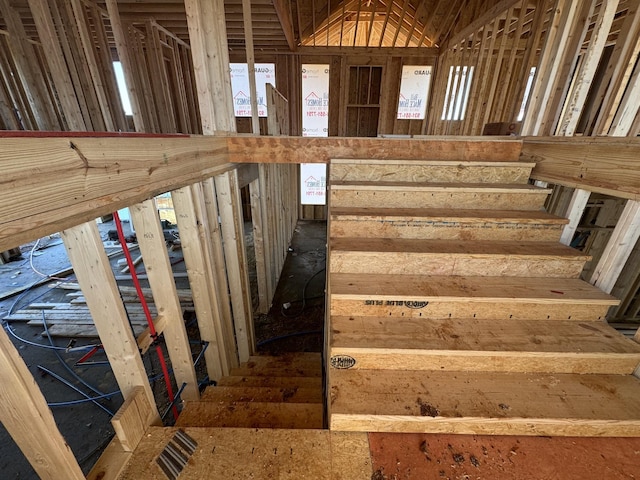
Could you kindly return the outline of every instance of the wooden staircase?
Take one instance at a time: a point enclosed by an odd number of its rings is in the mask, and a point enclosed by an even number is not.
[[[257,356],[250,357],[249,361],[232,370],[230,376],[224,377],[219,381],[217,386],[208,387],[198,402],[186,402],[184,408],[177,421],[176,427],[225,427],[248,428],[299,429],[320,429],[323,425],[321,354],[317,353],[290,353],[279,357]]]
[[[615,332],[604,320],[608,309],[618,301],[578,278],[588,256],[557,243],[565,221],[542,211],[548,191],[527,184],[533,164],[512,161],[498,162],[333,160],[330,169],[330,207],[328,269],[328,357],[329,425],[332,430],[530,435],[640,436],[640,380],[632,375],[640,362],[640,345]]]

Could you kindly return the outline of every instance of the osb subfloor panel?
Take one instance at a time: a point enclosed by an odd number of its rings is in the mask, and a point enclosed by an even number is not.
[[[460,480],[575,480],[597,479],[601,480],[640,479],[640,438],[599,438],[484,436],[437,434],[402,434],[370,433],[369,438],[374,472],[370,480],[441,479]]]
[[[274,430],[221,428],[184,428],[185,432],[197,442],[197,448],[180,474],[179,480],[225,479],[332,480],[372,479],[372,471],[367,433],[353,433],[331,432],[325,430]],[[128,465],[119,480],[168,480],[156,462],[157,457],[171,440],[177,429],[152,427],[137,447]]]
[[[221,479],[315,479],[340,480],[460,480],[535,480],[640,479],[640,438],[590,438],[556,437],[488,436],[437,434],[348,433],[313,430],[282,430],[186,428],[186,432],[199,444],[179,476],[180,480]],[[167,480],[155,459],[176,433],[176,428],[150,428],[119,480]]]

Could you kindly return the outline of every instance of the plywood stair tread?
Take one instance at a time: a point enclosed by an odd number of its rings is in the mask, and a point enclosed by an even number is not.
[[[252,429],[236,428],[186,427],[184,432],[197,443],[197,447],[179,476],[180,480],[225,479],[283,479],[344,480],[372,478],[373,472],[371,456],[367,434],[356,432],[331,432],[327,430]],[[178,427],[151,427],[139,444],[123,472],[118,478],[122,480],[161,479],[168,478],[155,460],[173,439]]]
[[[584,322],[549,320],[528,320],[436,319],[428,320],[409,318],[399,321],[385,317],[358,317],[332,316],[331,321],[331,359],[341,366],[346,359],[354,359],[350,368],[370,369],[476,371],[511,371],[530,372],[631,374],[640,363],[640,344],[619,335],[615,329],[600,321]]]
[[[176,426],[183,427],[191,426],[204,427],[262,428],[309,429],[318,429],[323,427],[323,407],[321,403],[250,402],[243,402],[239,401],[218,403],[203,401],[197,402],[185,402],[185,407],[176,422]]]
[[[322,403],[322,389],[319,383],[315,388],[305,387],[255,387],[233,386],[216,386],[208,387],[202,395],[200,401],[217,402],[221,403],[234,401],[243,402],[273,402],[296,403]]]
[[[640,436],[640,379],[630,375],[600,375],[476,372],[361,370],[332,370],[331,377],[331,429],[347,431],[438,432],[477,434],[595,436]]]
[[[532,185],[524,184],[494,184],[472,183],[460,184],[462,183],[436,183],[414,182],[390,181],[377,181],[373,182],[365,181],[332,181],[330,187],[331,191],[348,190],[371,191],[401,191],[430,192],[473,193],[477,192],[482,193],[504,193],[535,194],[548,195],[553,190],[545,189]]]
[[[453,166],[457,165],[464,166],[486,166],[509,167],[520,167],[531,168],[535,167],[535,163],[530,162],[510,161],[474,160],[476,161],[450,160],[406,159],[356,159],[335,158],[331,159],[331,164],[352,165],[361,165],[365,166],[374,165],[405,165],[409,166],[413,165],[444,166]]]
[[[542,211],[520,210],[488,210],[466,209],[418,208],[353,207],[331,207],[330,215],[332,220],[386,220],[407,221],[426,220],[448,222],[455,221],[469,223],[473,222],[506,223],[520,223],[524,224],[535,223],[541,223],[557,225],[566,225],[569,220]]]
[[[497,277],[432,276],[420,275],[386,275],[382,274],[368,275],[333,273],[330,277],[332,298],[357,299],[378,299],[427,301],[431,299],[444,299],[463,302],[471,300],[488,302],[495,301],[510,301],[535,300],[541,303],[555,304],[572,303],[578,300],[586,304],[597,305],[616,305],[620,302],[614,297],[579,279],[549,278]]]
[[[256,387],[277,388],[289,389],[294,388],[322,388],[322,379],[320,376],[312,377],[275,376],[274,376],[226,376],[217,381],[218,386]]]
[[[278,356],[251,356],[247,362],[231,370],[231,375],[236,376],[283,376],[306,377],[319,377],[322,375],[321,364],[321,354],[311,352],[309,353],[289,353]]]
[[[591,257],[575,249],[556,242],[506,241],[475,241],[428,239],[397,239],[375,238],[355,238],[342,237],[331,239],[331,251],[376,252],[400,252],[450,256],[457,255],[490,256],[502,255],[514,257],[526,257],[535,256],[544,258],[565,257],[571,257],[578,260],[588,261]]]
[[[495,183],[508,183],[527,184],[534,164],[521,162],[464,161],[394,160],[385,161],[375,160],[339,160],[331,160],[330,177],[331,181],[392,181],[480,183],[484,184]]]

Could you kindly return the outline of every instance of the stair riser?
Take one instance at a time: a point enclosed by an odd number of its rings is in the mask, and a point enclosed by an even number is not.
[[[439,432],[441,427],[452,433],[514,435],[636,436],[640,434],[640,404],[636,401],[640,383],[635,377],[628,375],[598,375],[501,372],[452,372],[436,370],[425,371],[363,370],[333,370],[329,372],[331,408],[330,427],[342,430],[355,430],[401,432]]]
[[[340,164],[332,163],[330,170],[331,181],[385,181],[447,183],[491,183],[514,184],[526,184],[530,178],[531,167],[523,166],[480,166],[453,164],[449,166],[441,165],[398,165]]]
[[[518,320],[523,319],[534,320],[538,319],[559,320],[591,321],[604,319],[609,308],[607,305],[591,305],[583,303],[579,300],[574,303],[539,303],[534,299],[529,302],[517,302],[513,301],[497,302],[474,302],[469,299],[462,299],[458,301],[438,300],[430,299],[426,305],[419,309],[420,298],[409,304],[417,308],[410,308],[403,299],[393,300],[371,298],[367,300],[341,299],[333,294],[331,301],[330,314],[342,316],[364,316],[407,317],[431,319],[443,319],[447,318],[464,319],[474,318],[503,320],[508,319]]]
[[[477,371],[549,373],[604,374],[632,374],[636,367],[640,362],[640,356],[636,354],[598,354],[519,352],[503,352],[484,353],[480,352],[446,351],[415,352],[368,349],[337,348],[333,347],[331,351],[331,359],[342,360],[346,358],[353,359],[354,363],[351,369],[380,370],[400,370]]]
[[[489,210],[521,210],[536,211],[542,209],[547,195],[547,191],[529,191],[525,193],[458,192],[438,191],[413,191],[355,190],[340,189],[331,191],[331,207],[354,207],[359,208],[368,207],[403,208],[439,208]]]
[[[398,238],[415,239],[487,240],[542,241],[559,241],[562,231],[562,225],[503,223],[498,224],[486,222],[482,223],[469,223],[417,220],[343,220],[339,218],[332,218],[330,226],[330,237]]]
[[[547,257],[517,258],[510,256],[486,256],[482,258],[460,255],[431,254],[396,252],[356,252],[332,251],[330,258],[330,268],[332,273],[391,274],[455,275],[464,276],[544,277],[569,278],[578,278],[584,266],[584,261],[571,258],[551,258]]]
[[[301,403],[322,403],[322,391],[320,387],[315,389],[303,388],[291,388],[287,389],[250,387],[217,387],[209,387],[201,397],[201,401],[226,403],[241,402],[266,402]]]
[[[234,404],[217,404],[210,402],[186,402],[185,407],[175,426],[184,427],[258,428],[305,429],[315,429],[322,428],[323,418],[323,412],[322,405],[316,404],[241,402]]]
[[[230,376],[228,377],[223,377],[217,382],[218,386],[241,387],[281,388],[299,388],[322,389],[322,377],[298,377],[252,376]]]
[[[516,419],[485,418],[469,419],[418,417],[382,415],[354,415],[332,414],[329,429],[335,431],[390,432],[404,433],[408,432],[417,433],[479,435],[505,435],[591,437],[640,437],[640,423],[632,421],[622,422],[589,420],[583,421],[544,418]]]

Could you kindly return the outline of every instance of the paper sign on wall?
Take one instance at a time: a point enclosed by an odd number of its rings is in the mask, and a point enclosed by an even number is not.
[[[304,205],[324,205],[326,202],[326,164],[300,164],[301,192],[301,203]]]
[[[431,66],[420,66],[404,65],[402,71],[401,83],[398,110],[397,119],[424,119],[425,117],[431,77]]]
[[[328,137],[329,87],[329,65],[317,64],[302,64],[302,129],[304,137]],[[326,205],[326,164],[300,164],[300,179],[301,205]]]
[[[246,63],[230,63],[230,70],[235,117],[252,117],[248,67]],[[271,83],[275,88],[275,65],[271,63],[254,63],[255,70],[257,101],[259,117],[267,117],[266,83]]]
[[[305,64],[302,67],[302,128],[303,136],[319,136],[324,137],[328,136],[329,89],[329,65]]]

